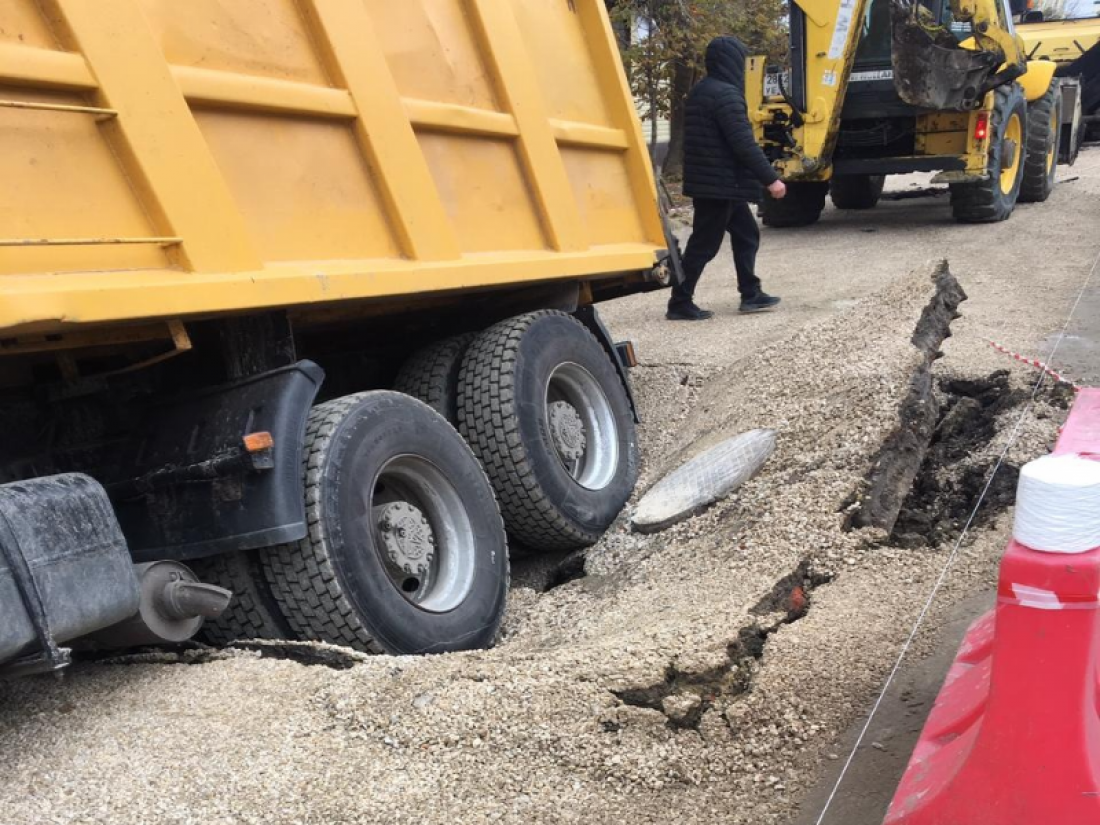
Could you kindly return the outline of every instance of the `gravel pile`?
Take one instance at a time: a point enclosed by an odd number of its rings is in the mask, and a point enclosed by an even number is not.
[[[709,353],[692,363],[667,348],[635,374],[644,414],[642,491],[681,461],[733,434],[762,426],[779,430],[777,452],[753,481],[700,516],[649,537],[629,532],[626,516],[584,559],[516,559],[515,585],[502,643],[493,651],[416,659],[292,655],[294,660],[257,648],[81,665],[61,683],[39,679],[0,686],[0,808],[5,823],[81,822],[266,823],[787,823],[822,765],[837,757],[835,738],[868,706],[950,548],[901,549],[876,530],[844,531],[842,511],[892,427],[918,360],[909,337],[932,292],[928,267],[857,290],[849,279],[832,292],[843,305],[791,310],[735,332],[754,349]],[[1023,295],[1005,294],[995,312],[982,303],[935,367],[937,376],[979,377],[1008,366],[1013,388],[1026,389],[1031,374],[974,345],[977,336],[1001,317],[1028,318],[1005,343],[1024,350],[1063,319],[1074,275],[1067,267],[1051,307],[1036,307]],[[991,582],[1011,514],[1006,510],[965,545],[943,601],[949,603]],[[1008,457],[1020,464],[1048,449],[1065,409],[1043,394]],[[630,329],[630,312],[656,313],[662,296],[642,296],[611,319],[620,334],[696,335],[640,320]],[[1020,410],[1010,407],[994,420],[991,440],[971,457],[983,461],[1003,448]],[[964,283],[973,301],[998,289],[968,268]],[[829,264],[837,274],[857,263],[837,257]],[[716,336],[727,317],[697,334]]]

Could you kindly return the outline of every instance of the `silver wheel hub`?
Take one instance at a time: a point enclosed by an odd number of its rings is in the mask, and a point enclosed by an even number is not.
[[[614,479],[619,466],[619,427],[612,406],[599,381],[584,366],[571,362],[562,362],[547,377],[545,407],[547,434],[562,467],[577,484],[589,490],[603,490]]]
[[[583,421],[574,406],[564,401],[557,401],[550,404],[548,408],[551,434],[555,447],[563,459],[567,461],[576,461],[583,458],[587,444],[587,437]]]
[[[430,524],[422,511],[409,503],[401,501],[375,508],[377,521],[384,549],[392,564],[411,575],[422,575],[429,570],[435,553],[436,540]]]

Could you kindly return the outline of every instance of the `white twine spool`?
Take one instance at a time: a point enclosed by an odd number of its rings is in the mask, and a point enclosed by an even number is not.
[[[1043,456],[1025,465],[1021,472],[1017,492],[1014,537],[1020,544],[1038,551],[1073,554],[1100,548],[1100,462],[1075,455]]]

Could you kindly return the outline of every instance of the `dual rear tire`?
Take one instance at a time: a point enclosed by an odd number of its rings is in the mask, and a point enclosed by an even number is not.
[[[520,316],[491,327],[473,341],[463,361],[457,399],[459,429],[484,466],[496,492],[510,535],[534,550],[566,550],[593,544],[612,523],[633,492],[638,472],[638,449],[631,402],[608,352],[580,322],[563,312],[545,311]]]
[[[876,206],[884,189],[885,175],[844,175],[833,177],[829,182],[787,182],[787,195],[781,199],[765,197],[761,204],[760,215],[764,225],[774,228],[792,228],[808,226],[818,221],[824,209],[827,194],[837,208],[843,210],[866,210]]]
[[[198,562],[205,579],[231,588],[237,596],[229,611],[203,628],[206,641],[223,644],[242,638],[288,638],[344,645],[372,653],[411,654],[457,651],[491,646],[500,628],[509,587],[507,541],[492,488],[466,443],[448,422],[426,404],[394,391],[371,391],[316,405],[309,415],[302,456],[308,535],[299,542]]]
[[[499,632],[509,587],[507,534],[535,550],[566,549],[593,544],[614,520],[633,491],[639,464],[631,401],[610,354],[581,322],[562,312],[535,312],[505,321],[481,333],[436,343],[410,357],[395,385],[418,397],[387,391],[364,392],[317,405],[308,419],[303,458],[308,535],[297,543],[198,562],[206,580],[230,587],[239,596],[233,607],[204,630],[207,641],[223,644],[241,638],[293,638],[347,645],[367,652],[401,654],[454,651],[490,647]]]
[[[541,311],[508,319],[474,336],[462,336],[435,343],[410,357],[395,384],[438,409],[452,411],[452,421],[480,461],[496,493],[509,534],[529,549],[546,551],[578,548],[594,543],[610,525],[630,497],[638,474],[638,450],[631,402],[609,353],[579,320],[559,311]]]

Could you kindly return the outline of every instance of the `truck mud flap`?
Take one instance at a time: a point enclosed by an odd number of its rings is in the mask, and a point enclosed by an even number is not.
[[[573,314],[598,340],[616,369],[626,391],[635,423],[641,423],[637,405],[629,375],[629,367],[620,352],[620,345],[613,341],[610,331],[603,322],[594,306],[588,305],[577,309]]]
[[[135,561],[181,560],[296,541],[306,536],[301,467],[301,452],[307,416],[324,376],[321,367],[307,360],[161,405],[153,412],[128,463],[129,480],[107,486]],[[244,439],[252,434],[268,444],[258,457],[247,453]]]

